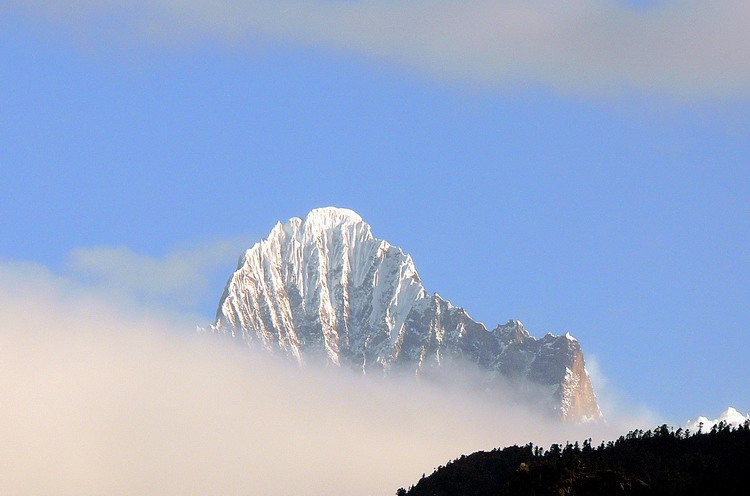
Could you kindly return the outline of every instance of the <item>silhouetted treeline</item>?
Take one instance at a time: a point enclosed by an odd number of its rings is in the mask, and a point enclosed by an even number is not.
[[[590,438],[581,444],[552,445],[548,451],[531,444],[522,447],[516,446],[464,456],[442,467],[407,490],[401,488],[395,493],[399,496],[456,496],[460,495],[483,496],[610,496],[623,495],[646,496],[710,496],[726,494],[750,494],[750,421],[735,429],[722,422],[706,432],[670,428],[664,425],[652,431],[634,430],[614,441],[592,447]]]

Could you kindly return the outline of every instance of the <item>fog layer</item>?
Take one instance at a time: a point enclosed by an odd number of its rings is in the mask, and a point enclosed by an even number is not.
[[[0,264],[0,488],[0,494],[68,495],[96,494],[149,496],[205,494],[390,495],[399,487],[414,483],[426,472],[465,452],[530,441],[545,444],[590,436],[593,429],[547,423],[518,408],[491,402],[454,390],[446,391],[408,380],[386,381],[362,377],[332,369],[301,369],[193,332],[173,316],[142,310],[59,277],[36,265]]]

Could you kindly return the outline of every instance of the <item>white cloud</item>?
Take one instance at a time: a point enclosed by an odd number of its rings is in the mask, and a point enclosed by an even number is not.
[[[235,41],[258,39],[328,47],[415,68],[437,76],[468,81],[475,84],[514,88],[531,83],[545,85],[561,92],[604,95],[632,91],[666,95],[675,98],[702,97],[747,97],[750,87],[750,5],[746,0],[665,0],[640,8],[625,0],[468,0],[464,1],[434,0],[229,0],[221,1],[193,0],[10,0],[11,5],[101,30],[100,14],[127,11],[139,35],[158,41],[173,40],[175,36],[208,36]]]
[[[78,274],[111,289],[147,298],[154,298],[168,302],[183,305],[195,304],[205,291],[210,277],[218,270],[226,270],[228,275],[239,257],[249,245],[246,239],[214,242],[189,249],[173,251],[160,258],[153,257],[137,253],[126,247],[92,247],[73,249],[68,258],[68,267]],[[212,296],[218,301],[219,293]]]
[[[421,474],[463,453],[531,440],[543,444],[619,433],[615,430],[595,432],[546,423],[515,407],[497,404],[455,391],[449,393],[413,383],[370,380],[334,370],[300,369],[193,333],[171,318],[135,307],[122,307],[97,290],[54,274],[41,266],[0,262],[0,391],[4,392],[0,422],[0,494],[70,495],[105,494],[149,496],[222,494],[227,495],[294,494],[304,496],[339,494],[392,494],[397,487],[416,482]]]

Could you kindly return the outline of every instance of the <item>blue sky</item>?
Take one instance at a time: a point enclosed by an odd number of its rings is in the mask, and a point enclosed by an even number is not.
[[[704,64],[708,76],[683,84],[685,67],[700,69],[700,60],[635,77],[636,69],[611,72],[618,55],[590,66],[573,57],[587,78],[561,77],[542,58],[508,74],[501,69],[508,60],[463,65],[417,50],[398,58],[375,38],[340,37],[292,36],[294,25],[268,28],[267,39],[247,45],[242,40],[255,34],[257,21],[236,27],[226,39],[202,25],[186,33],[167,20],[165,39],[139,36],[98,13],[78,23],[61,15],[40,15],[22,2],[13,2],[0,16],[0,257],[41,263],[56,271],[83,277],[71,253],[96,247],[127,247],[131,262],[160,261],[225,240],[240,248],[265,235],[274,223],[327,204],[355,209],[373,226],[374,233],[411,252],[428,291],[437,291],[489,326],[515,317],[536,333],[571,331],[596,360],[609,385],[633,404],[643,404],[667,420],[679,422],[699,414],[716,415],[728,405],[750,411],[749,361],[750,282],[750,105],[747,62],[712,59]],[[215,261],[199,264],[207,283],[179,304],[210,318],[240,249],[219,251]],[[172,287],[146,291],[147,295],[165,296]],[[533,62],[537,48],[526,47]],[[625,56],[638,55],[635,44]],[[596,61],[608,52],[591,54]]]

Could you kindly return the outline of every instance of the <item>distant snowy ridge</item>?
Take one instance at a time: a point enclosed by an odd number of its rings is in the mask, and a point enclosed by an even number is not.
[[[715,425],[724,422],[733,427],[737,427],[745,424],[745,422],[750,421],[750,412],[748,415],[744,415],[734,408],[729,406],[717,419],[709,419],[703,415],[687,422],[685,427],[696,433],[701,426],[704,432],[710,430]]]
[[[585,365],[580,343],[568,334],[557,336],[548,334],[539,339],[532,337],[520,321],[512,320],[490,331],[482,324],[471,319],[465,310],[454,306],[436,293],[430,294],[423,287],[411,256],[386,241],[374,237],[370,226],[356,213],[347,209],[329,207],[312,210],[305,218],[293,218],[274,227],[268,237],[247,250],[227,284],[219,305],[213,332],[239,340],[249,346],[292,358],[301,364],[317,362],[352,368],[363,373],[404,371],[421,377],[430,376],[456,363],[469,363],[483,371],[488,384],[523,383],[523,390],[546,409],[565,419],[582,420],[600,419],[601,415]]]

